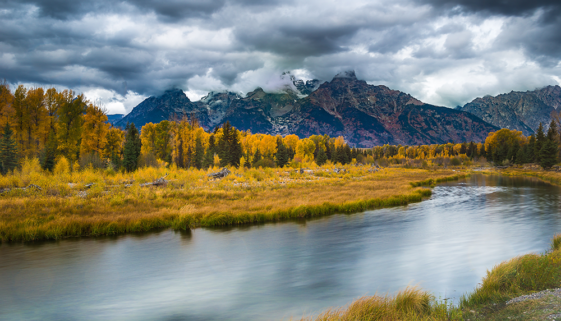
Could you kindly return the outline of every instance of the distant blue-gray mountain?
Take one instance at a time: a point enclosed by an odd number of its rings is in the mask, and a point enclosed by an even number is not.
[[[557,86],[549,86],[532,91],[520,92],[512,92],[495,96],[486,96],[482,98],[477,98],[460,109],[463,111],[469,112],[494,125],[503,128],[515,129],[521,131],[526,135],[533,134],[538,127],[540,122],[548,129],[552,112],[559,112],[561,104],[561,87]]]
[[[110,114],[112,115],[107,115],[108,119],[108,121],[107,122],[114,125],[117,122],[123,118],[124,114]]]

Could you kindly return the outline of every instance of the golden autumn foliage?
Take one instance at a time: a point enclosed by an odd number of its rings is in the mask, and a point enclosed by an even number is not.
[[[521,131],[506,129],[508,128],[504,128],[496,132],[491,132],[488,136],[485,141],[485,150],[492,150],[498,148],[502,144],[512,145],[516,143],[523,145],[527,143],[527,139]]]
[[[102,157],[108,155],[104,155],[105,147],[107,143],[107,137],[110,126],[107,122],[108,119],[105,110],[92,104],[89,104],[86,110],[86,114],[84,116],[84,123],[82,129],[80,153],[83,155],[89,153],[96,153]]]

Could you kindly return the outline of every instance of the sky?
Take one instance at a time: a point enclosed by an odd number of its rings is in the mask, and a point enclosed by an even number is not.
[[[0,0],[0,79],[6,79],[14,89],[16,85],[68,88],[85,94],[89,99],[105,106],[109,113],[127,113],[145,98],[174,87],[183,89],[191,100],[198,100],[209,91],[229,90],[246,94],[259,86],[270,92],[279,91],[281,73],[288,71],[303,79],[331,80],[338,72],[354,69],[358,78],[375,85],[384,85],[410,94],[426,103],[450,107],[464,104],[478,97],[514,91],[533,90],[544,86],[561,84],[561,1],[555,0],[394,0],[390,1],[268,0]]]

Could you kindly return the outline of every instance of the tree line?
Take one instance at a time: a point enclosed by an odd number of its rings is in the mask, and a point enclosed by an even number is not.
[[[317,135],[301,139],[297,135],[279,136],[253,134],[249,131],[239,131],[227,122],[211,131],[205,131],[194,118],[184,117],[179,120],[145,124],[139,131],[134,124],[128,124],[124,130],[109,125],[105,109],[87,101],[84,96],[69,90],[58,91],[54,88],[26,88],[20,84],[12,94],[8,84],[0,83],[0,124],[4,125],[0,143],[0,172],[5,173],[14,169],[22,158],[39,158],[43,169],[52,171],[58,159],[64,158],[75,168],[90,166],[100,168],[110,166],[117,170],[133,171],[139,166],[155,165],[161,162],[183,168],[207,168],[212,166],[259,167],[283,167],[290,163],[315,162],[321,165],[328,161],[345,164],[366,153],[350,147],[342,137],[333,138]]]
[[[483,159],[491,162],[498,166],[503,165],[536,163],[545,168],[550,168],[559,162],[561,149],[561,127],[555,117],[551,122],[546,134],[541,122],[535,134],[525,137],[521,131],[504,128],[495,132],[490,132],[484,143],[467,142],[454,144],[455,143],[410,146],[394,145],[385,145],[371,148],[374,160],[381,160],[398,161],[402,159],[423,160],[454,159],[464,157],[468,159]]]
[[[201,127],[196,119],[187,117],[177,120],[146,124],[139,130],[131,123],[123,130],[109,124],[105,110],[86,100],[84,96],[69,90],[58,91],[54,88],[26,88],[21,85],[12,93],[6,82],[0,84],[0,172],[5,173],[16,168],[22,158],[39,158],[42,168],[52,171],[58,159],[65,158],[75,168],[90,166],[98,168],[110,167],[116,170],[134,171],[140,166],[149,166],[163,164],[174,164],[180,168],[193,168],[204,169],[215,166],[254,167],[275,167],[292,166],[312,162],[322,165],[327,162],[345,164],[352,162],[366,163],[408,160],[456,161],[460,158],[489,160],[497,165],[537,163],[547,169],[558,162],[561,142],[561,117],[554,117],[546,134],[541,123],[535,135],[526,137],[519,131],[504,129],[489,134],[484,143],[469,142],[411,146],[386,145],[365,149],[351,148],[341,136],[315,135],[302,139],[296,135],[278,136],[240,131],[227,122],[209,132]]]

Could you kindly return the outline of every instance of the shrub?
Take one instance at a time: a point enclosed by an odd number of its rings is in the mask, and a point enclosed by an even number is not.
[[[460,159],[459,159],[455,157],[450,160],[450,165],[453,166],[457,166],[461,165],[461,163]]]
[[[254,164],[253,166],[256,168],[262,167],[263,168],[271,168],[276,167],[276,165],[274,161],[270,159],[266,158],[264,158]]]
[[[70,162],[63,156],[61,156],[57,161],[54,168],[53,173],[58,176],[59,175],[65,175],[69,174],[70,170]]]

